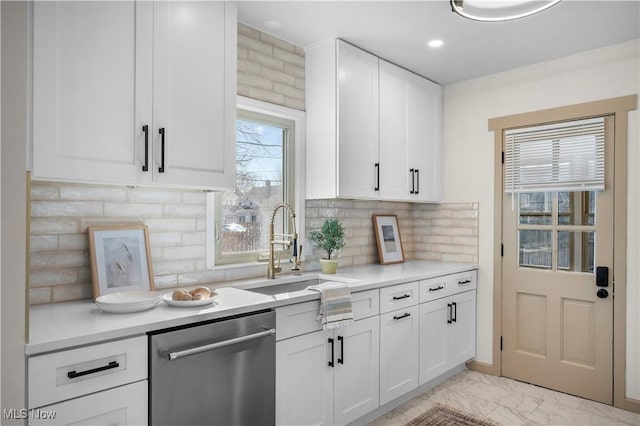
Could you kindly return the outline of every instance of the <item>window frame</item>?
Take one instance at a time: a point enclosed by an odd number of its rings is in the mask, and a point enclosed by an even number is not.
[[[285,157],[287,164],[283,173],[283,180],[294,180],[285,197],[285,202],[289,203],[295,211],[297,221],[296,226],[300,242],[304,242],[305,218],[305,172],[305,112],[274,104],[249,98],[237,96],[237,110],[243,112],[238,114],[236,118],[249,118],[253,115],[273,117],[273,124],[280,124],[284,119],[293,123],[293,128],[290,132],[289,139],[290,146]],[[222,219],[216,211],[216,198],[220,199],[221,192],[208,192],[207,197],[206,230],[206,263],[207,269],[214,269],[224,267],[242,267],[247,265],[258,264],[256,253],[263,253],[260,251],[249,254],[227,255],[222,259],[218,254],[217,241],[222,225]],[[260,117],[259,121],[269,122],[268,118]]]

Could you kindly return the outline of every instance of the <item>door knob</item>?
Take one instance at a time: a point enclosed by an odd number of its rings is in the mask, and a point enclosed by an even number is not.
[[[598,290],[596,294],[597,296],[598,297],[603,299],[608,297],[608,291],[605,289],[602,288]]]

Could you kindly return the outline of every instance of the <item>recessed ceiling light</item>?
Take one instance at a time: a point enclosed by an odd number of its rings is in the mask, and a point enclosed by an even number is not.
[[[279,29],[283,27],[283,25],[281,22],[274,20],[268,20],[263,23],[263,24],[266,28],[273,29]]]
[[[444,43],[443,40],[438,39],[434,39],[427,42],[427,44],[429,47],[436,48],[443,46]]]

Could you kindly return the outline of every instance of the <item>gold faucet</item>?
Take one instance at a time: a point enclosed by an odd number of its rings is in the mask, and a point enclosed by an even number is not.
[[[269,226],[269,253],[267,277],[269,279],[275,279],[275,274],[281,272],[282,268],[279,260],[277,267],[275,264],[275,258],[274,245],[281,245],[288,248],[293,243],[293,257],[291,261],[293,264],[291,270],[299,274],[300,264],[298,252],[298,246],[297,242],[298,236],[296,229],[295,218],[296,216],[294,210],[286,203],[279,203],[274,208]],[[280,208],[284,208],[288,210],[293,227],[293,232],[290,234],[274,234],[274,224],[276,213]],[[276,236],[281,237],[290,237],[293,241],[279,240],[274,239]],[[302,246],[300,246],[300,255],[302,250]]]

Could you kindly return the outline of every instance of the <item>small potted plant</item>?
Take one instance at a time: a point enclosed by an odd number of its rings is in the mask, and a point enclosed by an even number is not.
[[[326,274],[335,274],[338,266],[338,259],[332,259],[332,255],[345,246],[344,229],[341,223],[336,219],[327,219],[323,224],[320,231],[317,230],[310,232],[309,237],[310,241],[318,248],[323,249],[327,254],[326,258],[321,258],[320,261],[322,272]]]

